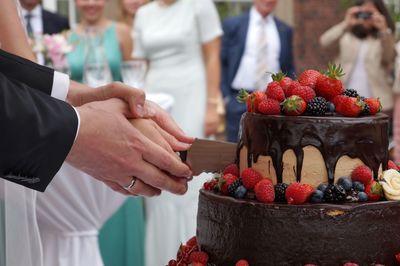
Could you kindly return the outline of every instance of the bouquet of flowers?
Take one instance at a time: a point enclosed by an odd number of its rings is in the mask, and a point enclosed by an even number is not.
[[[42,53],[44,57],[45,63],[48,66],[50,66],[57,70],[64,70],[67,68],[67,64],[66,55],[72,51],[72,47],[67,41],[63,34],[56,34],[50,35],[44,34],[46,35],[35,36],[35,39],[33,43],[33,49],[35,53]]]

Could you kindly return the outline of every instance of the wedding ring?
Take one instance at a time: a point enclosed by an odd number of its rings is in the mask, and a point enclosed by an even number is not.
[[[123,188],[128,191],[129,191],[133,188],[135,184],[137,179],[136,177],[132,177],[132,179],[129,185],[128,186],[124,186]]]

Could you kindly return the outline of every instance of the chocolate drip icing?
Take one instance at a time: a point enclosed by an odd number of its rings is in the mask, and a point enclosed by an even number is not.
[[[277,182],[282,182],[283,164],[282,160],[284,152],[288,150],[293,150],[296,156],[296,177],[297,181],[301,181],[301,175],[304,156],[303,148],[310,145],[316,147],[320,152],[324,160],[328,175],[328,179],[330,183],[334,183],[334,174],[337,162],[341,157],[346,155],[352,158],[358,158],[373,170],[374,178],[377,179],[380,165],[386,170],[388,158],[388,118],[385,114],[380,114],[373,116],[353,118],[343,117],[323,117],[301,116],[296,117],[284,116],[269,116],[252,113],[245,113],[242,118],[241,123],[242,132],[238,148],[238,157],[243,146],[247,147],[248,153],[247,159],[249,168],[254,163],[256,163],[260,155],[267,156],[271,156],[277,177]]]

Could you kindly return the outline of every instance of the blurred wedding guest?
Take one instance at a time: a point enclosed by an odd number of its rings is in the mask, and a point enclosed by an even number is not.
[[[239,90],[243,88],[248,91],[252,91],[260,89],[265,89],[266,85],[271,79],[271,75],[266,72],[275,73],[281,70],[290,77],[294,77],[295,72],[293,59],[292,38],[292,29],[287,25],[272,14],[277,4],[278,0],[253,0],[253,5],[249,11],[239,16],[227,18],[223,24],[224,35],[222,41],[221,59],[222,69],[222,76],[221,87],[226,105],[226,123],[227,139],[235,143],[238,139],[239,123],[241,116],[246,110],[245,105],[237,102],[235,99]]]
[[[218,15],[216,8],[212,0],[156,0],[140,8],[136,14],[135,21],[134,58],[148,59],[149,69],[145,85],[145,92],[161,92],[171,94],[174,98],[174,105],[170,114],[187,133],[200,138],[207,137],[216,133],[220,119],[217,108],[222,99],[219,91],[220,73],[220,39],[222,32]],[[178,198],[169,193],[163,193],[160,198],[145,200],[146,224],[146,266],[163,265],[176,255],[176,246],[185,241],[196,234],[196,221],[198,197],[198,192],[207,177],[203,176],[194,177],[190,184],[186,195]]]
[[[339,45],[339,52],[336,61],[341,64],[346,74],[342,77],[346,88],[356,89],[361,96],[368,97],[380,98],[384,112],[391,116],[394,102],[392,89],[393,81],[393,70],[396,53],[395,49],[394,24],[382,0],[356,0],[355,5],[347,10],[344,20],[340,23],[327,30],[320,38],[321,45],[326,48],[330,48],[334,45]]]
[[[140,7],[148,2],[148,0],[120,0],[121,15],[119,21],[119,22],[123,23],[129,27],[131,29],[135,28],[134,27],[134,19],[137,11]]]
[[[68,63],[72,79],[80,82],[85,82],[92,85],[94,76],[85,80],[85,68],[91,56],[95,56],[97,60],[103,60],[107,68],[111,75],[100,74],[99,82],[108,83],[112,81],[122,81],[121,72],[121,66],[122,62],[131,58],[132,50],[132,41],[129,28],[124,24],[107,19],[105,15],[105,8],[108,0],[75,0],[77,10],[79,14],[80,20],[75,29],[68,34],[68,40],[70,44],[74,46],[73,51],[67,55]],[[99,237],[103,260],[106,265],[143,265],[144,255],[144,223],[143,202],[141,198],[132,198],[127,200],[125,204],[119,210],[108,222],[100,232]]]
[[[28,35],[33,36],[37,34],[56,34],[69,29],[69,23],[67,18],[55,13],[53,13],[44,9],[41,4],[41,0],[19,0],[22,8],[22,14]]]
[[[128,27],[121,23],[109,20],[105,16],[105,10],[106,0],[75,0],[80,19],[81,19],[76,28],[69,33],[68,40],[74,47],[73,52],[69,53],[67,57],[70,69],[72,79],[80,82],[84,81],[84,75],[85,65],[89,57],[94,56],[98,60],[104,59],[111,73],[110,81],[121,81],[121,62],[131,58],[132,48],[132,41],[130,37],[130,32]]]
[[[393,87],[393,91],[395,95],[395,103],[393,121],[393,146],[394,146],[392,155],[393,159],[396,163],[400,163],[400,41],[399,41],[396,46],[397,54],[396,60],[395,75],[395,79]]]

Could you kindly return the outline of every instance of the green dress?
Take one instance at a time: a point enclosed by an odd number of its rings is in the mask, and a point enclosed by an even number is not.
[[[144,266],[144,219],[143,202],[141,198],[129,198],[125,203],[109,220],[102,228],[99,235],[100,248],[105,266]],[[114,81],[121,81],[121,75],[120,68],[122,61],[122,55],[118,40],[115,22],[112,25],[105,29],[103,37],[103,42],[105,54],[111,70]],[[70,69],[71,78],[82,83],[85,59],[86,43],[84,37],[72,31],[69,37],[69,43],[74,46],[73,52],[69,53],[67,57]]]

